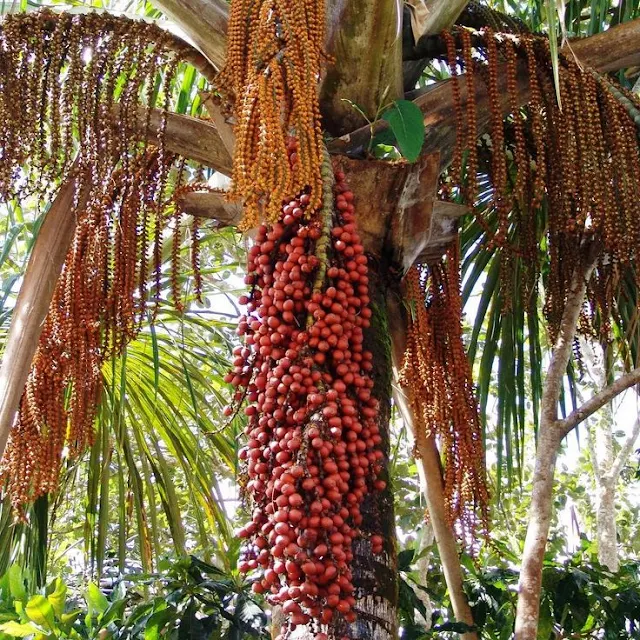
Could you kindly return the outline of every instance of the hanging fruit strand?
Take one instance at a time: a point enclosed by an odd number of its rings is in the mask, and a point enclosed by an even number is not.
[[[68,459],[76,459],[93,442],[94,422],[103,382],[102,366],[111,358],[121,353],[131,339],[135,338],[147,312],[147,300],[139,298],[139,281],[149,278],[147,256],[140,253],[139,234],[150,235],[148,210],[155,208],[155,202],[144,199],[150,167],[157,166],[156,151],[149,151],[129,160],[129,173],[115,169],[103,192],[95,194],[74,213],[78,221],[72,245],[57,284],[22,398],[19,412],[0,466],[0,477],[5,481],[17,518],[25,518],[24,507],[42,495],[56,490],[65,445],[69,448]],[[179,247],[180,237],[176,228],[173,243]],[[172,280],[176,280],[178,274],[172,271]],[[109,264],[116,266],[111,275]],[[173,268],[180,266],[173,258]]]
[[[55,14],[47,9],[32,13],[8,14],[0,26],[0,47],[3,52],[3,63],[0,67],[0,114],[0,137],[3,159],[0,175],[0,198],[4,200],[35,195],[42,199],[50,197],[57,181],[67,179],[75,157],[74,146],[78,141],[82,161],[91,172],[94,185],[110,172],[115,158],[127,156],[122,151],[132,143],[132,124],[138,117],[137,109],[143,97],[152,97],[150,87],[156,87],[156,72],[189,55],[188,46],[154,24],[101,14]],[[104,123],[113,120],[116,86],[119,93],[118,108],[122,116],[119,126],[109,127]],[[148,99],[144,107],[145,118],[149,117],[152,101]],[[171,87],[171,79],[163,84]]]
[[[245,344],[235,350],[234,368],[225,379],[235,387],[234,401],[238,406],[245,401],[247,445],[239,452],[244,469],[244,497],[252,519],[238,534],[247,540],[239,567],[242,572],[256,572],[255,592],[264,593],[272,604],[282,606],[287,619],[278,638],[286,638],[303,624],[316,640],[325,640],[356,620],[352,565],[354,540],[362,538],[360,506],[366,495],[387,486],[377,477],[384,460],[377,417],[378,401],[372,397],[372,354],[363,348],[364,332],[370,321],[367,259],[356,227],[353,199],[342,172],[335,171],[323,146],[318,91],[324,42],[324,3],[320,0],[232,0],[230,14],[226,64],[216,83],[236,118],[232,197],[241,199],[244,209],[243,228],[260,225],[250,253],[247,279],[251,292],[240,300],[248,308],[237,329]],[[383,538],[375,533],[364,541],[375,555],[383,552]],[[229,407],[226,415],[235,415],[237,408]]]
[[[400,374],[400,383],[408,395],[415,422],[416,438],[418,442],[429,437],[437,438],[443,455],[445,508],[449,523],[464,542],[471,544],[488,530],[488,502],[482,434],[470,365],[467,359],[462,336],[458,245],[448,251],[445,261],[428,269],[413,267],[405,277],[404,284],[410,319],[407,335],[407,344]]]
[[[458,68],[458,59],[455,40],[452,34],[444,31],[443,35],[447,48],[447,54],[449,69],[451,75],[454,110],[456,117],[456,128],[457,132],[451,165],[449,171],[455,184],[462,184],[462,162],[463,142],[464,120],[464,113],[462,105]]]
[[[159,278],[163,232],[170,196],[166,186],[174,157],[165,150],[166,115],[157,132],[157,147],[139,143],[133,122],[140,116],[149,128],[155,90],[163,97],[162,111],[165,115],[174,94],[174,77],[187,46],[153,25],[101,14],[67,16],[44,12],[10,15],[3,20],[0,36],[4,64],[0,65],[0,141],[4,158],[0,170],[0,200],[35,196],[38,202],[47,201],[60,181],[75,179],[74,207],[68,214],[76,219],[75,233],[53,295],[9,441],[0,465],[0,475],[18,518],[26,518],[26,506],[44,494],[56,491],[62,461],[77,459],[93,441],[94,423],[103,384],[102,367],[108,359],[120,354],[139,331],[148,311],[149,254],[155,254],[154,270]],[[115,126],[107,126],[117,113],[121,119]],[[175,255],[172,260],[174,271],[180,265]],[[174,248],[181,243],[177,227]],[[158,86],[158,70],[165,72]],[[197,270],[197,255],[191,262]]]
[[[313,209],[321,207],[322,191],[321,165],[323,147],[317,88],[321,70],[324,41],[324,3],[320,0],[260,0],[254,3],[234,0],[231,4],[226,65],[216,80],[216,86],[234,110],[237,123],[235,130],[236,146],[234,156],[232,198],[239,198],[243,203],[245,212],[243,226],[250,229],[264,219],[274,224],[279,218],[282,200],[308,189]],[[287,157],[286,139],[294,136],[297,147],[289,162]]]
[[[466,29],[462,29],[462,38],[464,65],[465,70],[467,118],[466,122],[467,134],[466,138],[468,151],[467,160],[467,180],[464,192],[464,200],[469,206],[473,206],[477,191],[478,158],[477,153],[477,119],[476,106],[474,98],[475,94],[474,64],[471,41],[471,33]],[[464,115],[461,120],[464,124]]]
[[[638,174],[639,150],[635,118],[640,111],[640,101],[609,78],[600,77],[595,71],[578,65],[572,57],[559,53],[559,84],[563,110],[559,107],[555,92],[550,49],[547,37],[526,33],[496,33],[489,28],[474,32],[462,27],[444,38],[445,51],[440,56],[450,64],[453,80],[453,94],[458,142],[467,130],[465,148],[455,147],[450,188],[462,188],[470,205],[475,196],[473,173],[476,167],[477,121],[474,89],[478,77],[486,84],[491,120],[485,146],[490,150],[490,161],[484,164],[492,195],[491,206],[476,208],[476,218],[484,233],[487,245],[501,250],[500,286],[505,312],[509,307],[515,282],[522,277],[525,290],[534,293],[540,274],[536,266],[540,238],[536,225],[542,211],[548,222],[542,226],[550,261],[546,282],[547,297],[544,306],[551,341],[557,332],[573,270],[586,243],[600,242],[613,264],[629,264],[640,245],[640,227],[636,223],[640,209]],[[614,309],[615,283],[623,272],[619,269],[597,269],[593,278],[606,278],[604,285],[589,289],[607,294],[592,300],[594,323]],[[468,100],[465,119],[462,107],[456,63],[461,53],[464,64]],[[528,75],[529,103],[520,106],[520,73]],[[459,157],[467,151],[468,163],[466,186],[458,168]],[[603,320],[598,329],[607,340],[608,323]],[[514,175],[507,172],[509,155],[513,158]],[[515,266],[524,258],[528,262],[523,269]]]
[[[235,350],[234,370],[225,379],[236,387],[235,402],[247,399],[247,445],[239,452],[246,476],[245,499],[253,517],[238,534],[248,540],[239,567],[242,572],[258,571],[254,591],[266,594],[270,603],[281,605],[289,620],[281,630],[283,639],[299,625],[306,625],[322,640],[343,618],[348,624],[356,620],[351,564],[353,557],[352,542],[360,536],[358,529],[362,522],[360,506],[366,494],[386,488],[383,480],[376,479],[384,458],[377,418],[377,400],[372,397],[372,354],[363,348],[363,331],[370,326],[367,259],[356,228],[353,199],[342,172],[334,171],[326,154],[320,173],[325,183],[321,207],[315,208],[308,188],[283,204],[279,222],[261,226],[249,256],[247,283],[252,293],[240,301],[247,306],[247,316],[240,319],[238,330],[245,344]],[[383,552],[383,538],[375,533],[369,539],[373,555]],[[288,162],[297,162],[297,140],[288,140]]]

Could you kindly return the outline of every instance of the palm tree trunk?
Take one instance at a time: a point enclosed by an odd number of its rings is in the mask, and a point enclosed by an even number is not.
[[[361,510],[364,519],[360,528],[363,534],[363,538],[354,542],[353,574],[356,592],[360,594],[356,605],[357,621],[350,626],[348,636],[353,640],[396,640],[398,636],[397,606],[398,602],[397,556],[393,496],[386,467],[381,477],[388,482],[384,491],[367,496]],[[370,264],[370,286],[371,306],[373,313],[370,329],[365,333],[365,347],[374,354],[374,382],[373,395],[380,401],[379,425],[383,448],[387,462],[390,450],[390,431],[392,376],[391,349],[385,300],[387,296],[387,283],[383,275],[384,271]],[[380,534],[384,540],[383,554],[373,557],[368,539],[369,534]]]

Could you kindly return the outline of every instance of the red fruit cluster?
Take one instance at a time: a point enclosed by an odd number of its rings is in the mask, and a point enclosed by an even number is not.
[[[352,543],[363,520],[359,506],[368,492],[385,489],[384,481],[376,479],[382,464],[381,438],[377,421],[377,401],[372,395],[372,354],[363,348],[363,332],[370,324],[367,259],[356,228],[352,193],[346,185],[342,171],[335,174],[336,183],[322,211],[312,210],[306,193],[284,204],[280,221],[270,227],[262,226],[249,255],[247,282],[253,289],[244,301],[248,313],[240,322],[238,332],[244,337],[244,346],[237,349],[234,369],[226,379],[236,387],[236,399],[247,393],[247,445],[239,452],[248,472],[247,493],[253,518],[238,534],[248,540],[239,569],[259,572],[253,590],[266,594],[270,603],[282,606],[288,621],[282,632],[283,639],[294,627],[311,623],[319,639],[326,638],[319,625],[334,625],[340,616],[353,623],[355,599],[350,564],[353,558]],[[382,537],[371,536],[372,553],[382,552]]]

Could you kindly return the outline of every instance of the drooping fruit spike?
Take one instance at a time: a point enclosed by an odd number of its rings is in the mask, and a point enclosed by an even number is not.
[[[360,536],[360,505],[367,494],[385,487],[377,477],[383,462],[377,414],[377,400],[372,397],[372,354],[363,348],[364,332],[370,325],[368,261],[356,226],[353,197],[341,172],[334,173],[327,156],[322,171],[324,181],[322,207],[314,210],[307,190],[283,202],[280,221],[259,227],[254,246],[249,251],[248,271],[252,288],[246,300],[248,313],[240,328],[246,345],[236,358],[230,377],[233,385],[246,391],[247,443],[240,456],[246,466],[246,499],[252,519],[238,534],[248,540],[239,570],[257,572],[256,589],[274,604],[281,605],[288,618],[283,637],[299,624],[315,628],[336,623],[340,617],[352,622],[355,601],[351,567],[353,540]],[[371,537],[372,552],[382,553],[381,536]]]
[[[321,206],[322,192],[321,170],[323,147],[318,94],[318,84],[323,57],[325,13],[323,0],[289,0],[277,2],[273,0],[234,0],[231,5],[227,42],[227,57],[225,66],[215,82],[229,106],[234,106],[237,123],[235,127],[236,146],[233,171],[233,195],[244,202],[244,228],[251,228],[265,217],[272,224],[280,219],[281,201],[294,193],[305,192],[314,208]],[[286,224],[288,219],[286,214],[281,220]],[[295,131],[295,137],[288,136]]]
[[[638,270],[619,268],[635,259],[640,242],[638,181],[628,176],[637,176],[640,168],[640,148],[637,135],[640,100],[610,78],[582,65],[570,54],[558,53],[558,65],[553,65],[548,37],[529,33],[498,33],[489,28],[475,31],[462,27],[443,37],[447,49],[440,54],[450,65],[457,135],[451,168],[443,185],[444,195],[462,195],[474,211],[488,249],[500,251],[499,287],[503,311],[509,313],[515,290],[524,289],[523,300],[535,300],[540,278],[540,246],[548,253],[545,281],[546,298],[544,308],[551,343],[555,342],[575,267],[585,256],[587,246],[600,247],[608,259],[595,270],[588,291],[590,309],[583,312],[580,327],[585,336],[597,335],[605,342],[611,338],[611,316],[621,284],[627,278],[640,279]],[[479,139],[478,113],[483,107],[475,102],[477,82],[485,82],[490,122],[487,131]],[[486,197],[475,207],[479,181],[483,181]],[[465,74],[465,96],[457,73],[462,63]],[[486,164],[480,172],[480,154]]]
[[[167,209],[172,199],[169,176],[176,158],[166,150],[166,113],[175,94],[174,80],[182,57],[190,57],[191,47],[157,26],[104,13],[70,14],[43,11],[6,15],[0,29],[0,47],[2,51],[0,116],[0,201],[34,197],[46,203],[61,183],[74,182],[74,208],[67,213],[77,226],[42,330],[7,448],[0,463],[0,483],[5,481],[16,516],[24,517],[24,507],[42,495],[56,490],[63,457],[74,460],[92,442],[96,407],[104,383],[100,369],[107,359],[121,352],[156,308],[149,296],[149,272],[154,273],[156,301],[161,296],[162,245]],[[172,280],[177,306],[180,293],[176,276],[181,238],[176,233]],[[141,142],[137,118],[154,140],[154,147]],[[194,232],[193,266],[199,288],[197,236]],[[161,107],[160,126],[151,126],[152,108]],[[182,174],[183,161],[175,173]]]
[[[412,409],[418,450],[423,446],[428,435],[437,435],[444,458],[444,495],[446,512],[449,522],[463,540],[475,540],[477,533],[486,533],[488,525],[488,503],[482,435],[477,403],[473,387],[470,365],[466,357],[462,335],[458,247],[449,250],[444,264],[432,266],[429,271],[413,267],[405,278],[405,295],[414,310],[407,333],[407,343],[400,375],[400,383],[406,391]],[[377,539],[371,541],[379,548],[383,542]]]

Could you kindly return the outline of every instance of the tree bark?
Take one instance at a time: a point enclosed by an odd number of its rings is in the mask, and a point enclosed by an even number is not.
[[[595,425],[597,446],[590,446],[590,455],[595,479],[596,491],[596,536],[599,562],[613,572],[619,571],[618,540],[615,502],[620,471],[627,460],[640,433],[640,420],[636,420],[632,430],[622,448],[614,460],[613,453],[613,437],[610,424],[606,425],[600,422]],[[588,436],[591,444],[593,438],[590,432]]]
[[[403,95],[401,36],[402,4],[397,0],[349,0],[345,5],[333,44],[334,63],[328,69],[323,82],[321,93],[321,108],[323,115],[323,126],[333,135],[342,135],[366,123],[361,111],[370,119],[376,119],[382,107]]]
[[[519,587],[515,632],[514,640],[535,640],[537,637],[544,557],[552,515],[554,474],[557,455],[561,440],[553,424],[545,423],[543,418],[540,425],[534,473],[532,482],[533,488],[531,503],[529,509],[529,520],[522,559]]]
[[[599,562],[613,572],[618,571],[617,533],[615,507],[615,492],[616,482],[610,476],[615,462],[614,449],[613,426],[614,419],[611,403],[606,403],[598,417],[587,424],[587,442],[595,484],[596,528],[596,537]],[[588,386],[596,391],[606,385],[606,355],[603,348],[598,348],[586,340],[581,340],[581,346],[587,369],[592,382]]]
[[[354,624],[349,626],[348,635],[352,640],[396,640],[398,636],[398,575],[394,507],[392,489],[387,467],[390,450],[390,428],[392,382],[391,371],[391,348],[389,337],[388,318],[385,303],[388,294],[387,267],[375,257],[370,264],[370,295],[373,314],[370,327],[365,333],[365,347],[373,353],[373,368],[374,386],[372,394],[380,401],[379,424],[386,464],[381,476],[388,484],[384,491],[366,496],[361,511],[364,519],[360,528],[363,534],[361,539],[354,541],[353,549],[354,557],[352,565],[357,601],[355,609],[359,616]],[[382,535],[384,542],[383,554],[372,556],[368,537],[372,534]]]
[[[514,640],[537,640],[544,556],[553,512],[553,485],[556,459],[564,434],[557,419],[557,410],[564,377],[571,354],[572,345],[587,286],[595,264],[595,246],[591,246],[587,264],[576,268],[567,298],[558,336],[552,352],[551,360],[544,383],[541,405],[541,417],[533,478],[533,489],[520,575]]]
[[[615,419],[611,404],[609,401],[602,406],[604,410],[598,419],[590,421],[591,425],[587,432],[588,446],[596,492],[595,501],[596,505],[596,537],[599,562],[613,572],[619,570],[618,541],[615,503],[620,474],[633,450],[636,441],[640,433],[640,418],[636,420],[619,451],[615,455],[615,441],[614,437]],[[600,349],[596,352],[587,341],[583,341],[583,350],[594,389],[604,387],[603,391],[610,390],[614,385],[605,387],[607,377],[604,350]],[[596,392],[590,402],[583,403],[582,407],[588,406],[594,399],[602,395]],[[617,381],[623,380],[625,375]]]
[[[615,500],[615,485],[610,478],[601,480],[597,487],[596,498],[596,509],[597,529],[596,533],[598,548],[598,559],[601,564],[613,572],[617,572],[619,568],[619,562],[617,544],[617,534]]]

